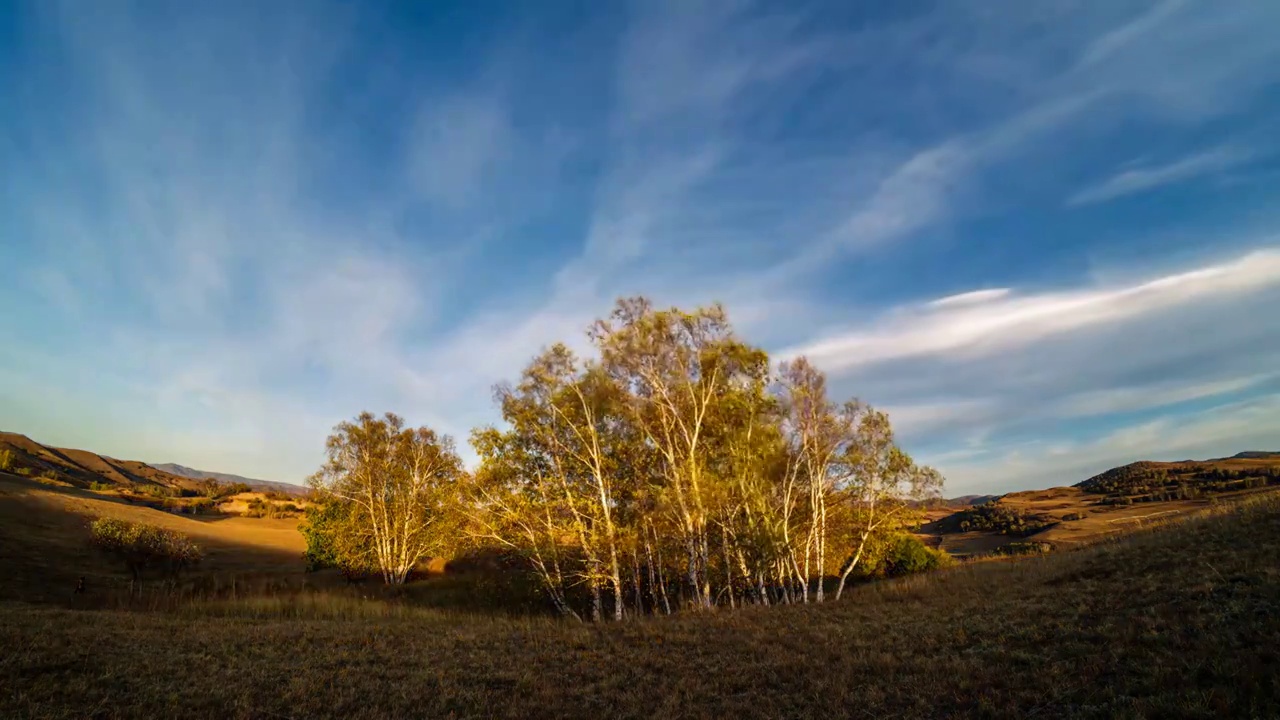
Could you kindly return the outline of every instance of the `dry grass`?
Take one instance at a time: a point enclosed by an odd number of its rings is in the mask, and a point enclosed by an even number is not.
[[[88,521],[99,516],[150,524],[187,534],[207,552],[197,575],[302,575],[305,543],[296,528],[298,520],[253,519],[234,517],[177,515],[127,502],[121,498],[85,490],[44,486],[30,480],[0,472],[0,599],[46,602],[67,600],[81,575],[91,588],[127,586],[129,578],[123,567],[109,565],[89,547]]]
[[[70,610],[10,603],[0,606],[0,716],[7,717],[591,717],[1276,717],[1280,710],[1280,569],[1280,503],[1273,496],[1095,546],[1042,558],[969,564],[944,573],[858,587],[841,603],[650,619],[616,625],[582,626],[548,620],[480,617],[325,593],[209,602],[160,613]]]
[[[1104,504],[1105,496],[1087,492],[1077,487],[1057,487],[1048,489],[1016,492],[1002,496],[998,502],[1021,513],[1046,518],[1054,524],[1042,531],[1023,538],[982,531],[957,532],[947,520],[955,509],[929,511],[926,524],[922,530],[922,537],[954,556],[963,558],[991,553],[1016,540],[1047,542],[1057,548],[1068,548],[1095,542],[1104,537],[1124,534],[1153,523],[1201,512],[1218,504],[1230,504],[1256,496],[1275,492],[1275,487],[1222,493],[1200,499],[1147,502],[1130,505]]]

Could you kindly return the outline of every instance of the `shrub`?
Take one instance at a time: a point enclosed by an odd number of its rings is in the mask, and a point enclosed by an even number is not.
[[[1062,516],[1062,521],[1077,521],[1083,519],[1084,515],[1085,514],[1076,512],[1077,513],[1068,513]]]
[[[26,467],[19,467],[13,470],[17,474],[25,477],[31,475],[31,469]]]
[[[903,534],[892,540],[884,559],[884,576],[895,577],[934,570],[952,563],[951,557],[944,552],[929,547],[913,535]]]
[[[13,465],[13,455],[12,451],[8,449],[0,450],[0,470],[7,471],[11,469]]]
[[[136,586],[141,583],[144,571],[154,568],[170,579],[175,579],[181,571],[200,562],[202,555],[201,549],[184,534],[150,525],[109,518],[99,518],[90,524],[91,544],[102,552],[124,563],[131,574],[131,585]]]
[[[165,486],[152,484],[138,485],[137,489],[140,493],[161,499],[173,497],[175,493],[171,488]]]
[[[90,483],[89,489],[97,492],[107,492],[115,489],[114,485],[109,483],[97,482],[96,481]]]
[[[1046,542],[1026,541],[1019,541],[1010,543],[995,550],[993,554],[1014,556],[1021,555],[1033,555],[1046,554],[1052,550],[1052,545]]]

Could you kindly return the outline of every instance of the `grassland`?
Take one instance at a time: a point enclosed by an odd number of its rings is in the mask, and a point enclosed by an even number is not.
[[[81,576],[94,593],[125,587],[128,582],[124,568],[107,565],[88,546],[88,520],[94,517],[110,517],[151,524],[186,533],[206,550],[206,558],[194,579],[218,577],[301,577],[304,543],[296,528],[298,519],[254,519],[228,515],[200,516],[177,515],[129,502],[115,495],[73,488],[46,486],[25,478],[0,472],[0,599],[40,602],[66,602]]]
[[[1095,542],[1103,537],[1123,534],[1144,526],[1202,512],[1219,504],[1231,504],[1274,492],[1274,486],[1222,492],[1190,499],[1174,499],[1124,505],[1111,502],[1107,495],[1090,492],[1077,486],[1009,493],[992,502],[1030,519],[1037,519],[1045,526],[1037,532],[1008,534],[992,530],[961,530],[960,522],[971,508],[931,509],[925,513],[930,521],[921,528],[921,535],[932,545],[960,558],[989,554],[1015,542],[1045,543],[1057,549],[1066,549]]]
[[[820,606],[763,608],[588,626],[537,618],[509,618],[423,609],[403,601],[367,600],[335,590],[194,603],[163,612],[67,609],[45,604],[0,602],[0,717],[33,717],[616,717],[1275,717],[1280,710],[1280,502],[1266,494],[1237,505],[1222,504],[1158,528],[1040,558],[969,563],[945,572],[858,587],[843,601]],[[233,571],[257,552],[259,569],[283,558],[283,546],[261,534],[242,554],[210,555],[210,563]],[[41,489],[28,498],[0,497],[5,507],[71,493]],[[235,519],[208,524],[207,544],[240,535],[214,529]]]

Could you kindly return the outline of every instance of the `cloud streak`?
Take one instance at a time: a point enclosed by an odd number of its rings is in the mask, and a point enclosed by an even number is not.
[[[1227,262],[1163,276],[1125,286],[1021,295],[1004,292],[979,291],[928,302],[923,305],[892,312],[868,329],[839,334],[782,351],[783,358],[805,355],[829,372],[837,374],[864,365],[920,356],[949,354],[983,354],[1040,341],[1046,337],[1103,324],[1124,321],[1194,303],[1204,302],[1280,285],[1280,250],[1267,248]]]
[[[1077,193],[1069,198],[1067,205],[1085,205],[1104,202],[1128,195],[1218,174],[1247,163],[1256,157],[1256,153],[1233,148],[1223,147],[1190,156],[1163,165],[1139,167],[1123,171]]]

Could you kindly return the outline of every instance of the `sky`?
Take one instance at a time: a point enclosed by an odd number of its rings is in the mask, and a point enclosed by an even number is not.
[[[104,2],[0,2],[0,429],[115,456],[298,483],[319,467],[328,430],[363,410],[390,411],[454,436],[467,459],[470,428],[501,421],[490,391],[553,341],[585,348],[584,329],[620,296],[643,294],[665,307],[723,302],[739,334],[780,360],[805,354],[829,374],[832,391],[887,409],[905,449],[946,476],[948,496],[1066,485],[1130,460],[1213,457],[1280,446],[1280,3],[1249,0],[1139,2],[1086,0],[546,3]]]

